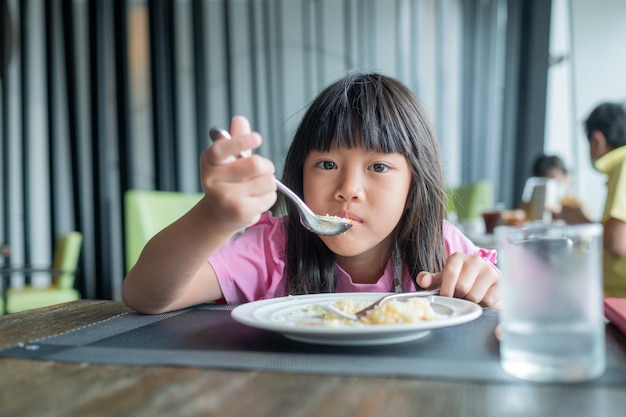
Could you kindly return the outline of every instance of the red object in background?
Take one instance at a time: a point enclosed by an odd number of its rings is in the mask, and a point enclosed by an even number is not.
[[[626,334],[626,298],[615,298],[609,297],[604,299],[604,309],[605,317],[612,323],[624,334]]]

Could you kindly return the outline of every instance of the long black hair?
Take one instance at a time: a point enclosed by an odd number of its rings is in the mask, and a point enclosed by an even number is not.
[[[442,268],[445,257],[442,230],[446,204],[446,196],[442,164],[437,138],[424,111],[411,91],[396,79],[376,73],[359,73],[353,72],[324,89],[310,105],[299,126],[287,154],[283,175],[283,182],[302,197],[303,193],[303,164],[310,150],[328,152],[332,147],[349,148],[361,146],[367,150],[389,153],[401,153],[406,157],[412,172],[411,186],[407,199],[407,210],[393,232],[395,238],[388,257],[393,261],[396,280],[401,281],[402,264],[406,264],[412,277],[423,270],[435,272]],[[281,198],[280,203],[286,211],[286,277],[287,293],[295,294],[331,292],[335,290],[337,273],[334,255],[318,236],[302,228],[295,206]]]

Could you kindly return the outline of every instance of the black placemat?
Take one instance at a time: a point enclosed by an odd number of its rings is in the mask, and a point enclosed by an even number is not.
[[[39,340],[24,342],[0,352],[0,356],[61,361],[144,366],[167,365],[224,369],[236,369],[342,375],[392,376],[524,383],[505,374],[499,363],[498,342],[493,334],[497,322],[497,311],[485,310],[484,314],[474,321],[450,327],[433,330],[425,338],[411,342],[377,346],[324,346],[293,341],[277,333],[249,327],[236,322],[229,316],[233,306],[217,305],[203,305],[194,308],[153,316],[125,313],[80,329]],[[623,335],[609,324],[607,330],[607,371],[603,376],[589,384],[626,386],[626,342]]]

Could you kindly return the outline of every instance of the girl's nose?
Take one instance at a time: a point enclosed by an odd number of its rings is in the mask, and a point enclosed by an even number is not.
[[[364,188],[363,177],[360,173],[356,172],[346,172],[341,178],[336,191],[336,198],[348,201],[358,199],[363,199],[364,195]]]

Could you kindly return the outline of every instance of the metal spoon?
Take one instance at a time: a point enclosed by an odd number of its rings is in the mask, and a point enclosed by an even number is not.
[[[327,304],[321,305],[325,310],[339,317],[355,321],[359,320],[361,317],[365,317],[369,311],[391,299],[400,298],[406,299],[416,297],[428,297],[432,299],[433,296],[439,294],[439,290],[427,290],[422,291],[403,293],[395,293],[383,296],[366,307],[354,313],[348,313],[341,310],[332,304]],[[453,311],[448,307],[437,304],[431,304],[436,313],[449,315]]]
[[[352,227],[352,221],[348,219],[332,216],[315,214],[302,200],[299,196],[277,179],[275,179],[276,186],[284,195],[294,202],[299,211],[301,224],[308,230],[319,235],[328,236],[332,236],[342,234]],[[210,138],[214,141],[220,138],[231,139],[230,134],[225,130],[213,127],[209,131]],[[241,153],[239,157],[246,157],[245,153]]]

